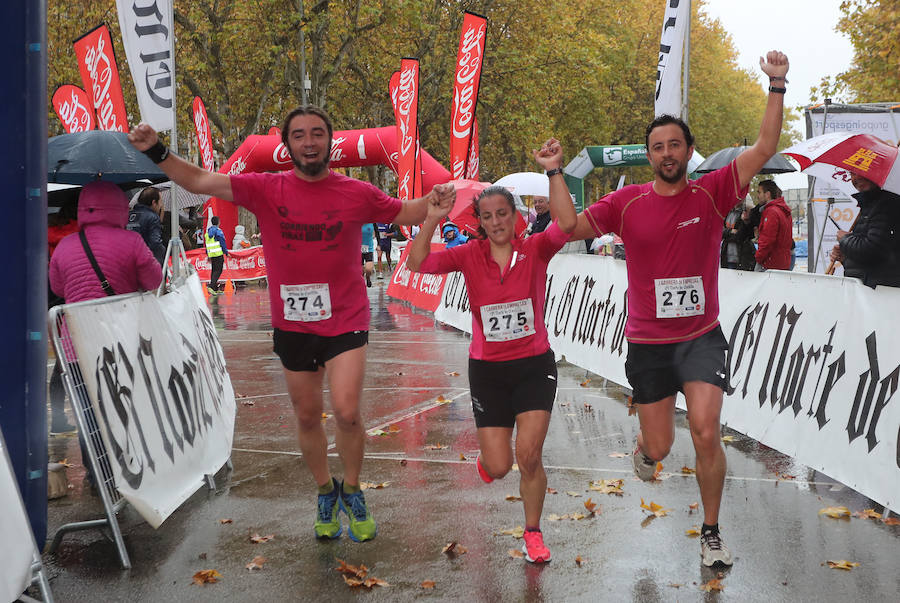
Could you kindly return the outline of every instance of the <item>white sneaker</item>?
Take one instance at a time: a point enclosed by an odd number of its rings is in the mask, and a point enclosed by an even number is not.
[[[635,473],[637,477],[644,481],[649,481],[653,480],[655,475],[657,462],[645,455],[642,451],[635,437],[635,446],[633,454],[633,464]]]
[[[730,566],[733,564],[732,554],[722,540],[720,534],[708,532],[701,535],[701,558],[704,566],[711,567],[717,564],[721,565]]]

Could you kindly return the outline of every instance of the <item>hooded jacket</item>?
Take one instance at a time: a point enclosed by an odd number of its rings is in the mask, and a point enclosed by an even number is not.
[[[459,229],[455,224],[447,223],[442,227],[442,238],[444,238],[446,249],[450,249],[459,245],[465,244],[468,240],[468,237],[460,233]],[[450,240],[446,240],[446,234],[451,231],[455,232],[456,236]]]
[[[91,182],[84,187],[79,197],[78,222],[86,237],[92,252],[105,277],[116,294],[130,293],[140,290],[152,290],[160,284],[162,276],[161,267],[139,233],[125,230],[129,214],[127,198],[121,189],[109,182]],[[51,289],[68,303],[105,297],[100,281],[85,253],[78,232],[69,235],[60,241],[51,259],[49,273]]]
[[[877,285],[900,286],[900,196],[880,189],[854,194],[853,196],[859,203],[860,211],[859,216],[851,232],[840,240],[839,247],[844,256],[843,264],[845,276],[859,278],[866,285],[873,288]]]
[[[790,266],[790,253],[792,242],[792,221],[790,209],[785,202],[783,197],[779,197],[768,202],[762,210],[759,228],[758,248],[755,257],[757,263],[768,269],[788,270]]]
[[[159,215],[149,206],[137,203],[128,215],[126,228],[131,231],[135,231],[141,235],[146,244],[161,265],[164,260],[166,251],[166,246],[163,240],[161,222]]]
[[[250,242],[244,234],[245,232],[245,227],[241,225],[237,225],[235,228],[235,234],[233,238],[232,245],[232,250],[240,250],[251,246]]]

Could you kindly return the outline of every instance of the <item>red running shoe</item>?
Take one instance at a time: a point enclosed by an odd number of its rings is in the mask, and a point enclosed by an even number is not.
[[[524,542],[523,546],[523,550],[526,560],[532,563],[543,563],[551,561],[551,555],[550,551],[544,544],[541,530],[525,531],[523,537]]]
[[[479,477],[486,483],[490,483],[495,480],[486,472],[482,466],[480,459],[480,453],[476,459],[476,467]]]

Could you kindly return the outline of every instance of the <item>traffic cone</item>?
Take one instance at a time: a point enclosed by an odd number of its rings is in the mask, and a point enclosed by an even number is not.
[[[233,283],[231,279],[228,279],[225,284],[224,291],[225,294],[232,294],[236,291],[235,290]]]
[[[205,284],[201,283],[201,288],[205,299],[208,304],[209,301],[209,293],[208,286]]]

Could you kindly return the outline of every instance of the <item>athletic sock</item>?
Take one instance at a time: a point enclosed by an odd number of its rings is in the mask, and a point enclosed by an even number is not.
[[[323,495],[329,494],[334,490],[334,486],[333,479],[329,478],[328,483],[318,486],[318,494]]]
[[[353,486],[345,482],[342,487],[344,494],[352,494],[360,491],[360,486],[358,485]]]
[[[541,529],[538,527],[529,527],[527,525],[524,531],[527,532],[541,532]]]
[[[703,523],[701,530],[701,534],[711,533],[714,534],[718,534],[719,530],[718,523],[711,525]]]

